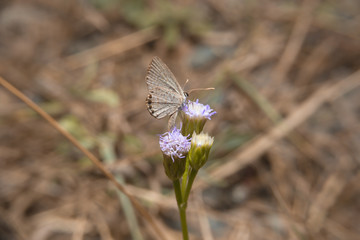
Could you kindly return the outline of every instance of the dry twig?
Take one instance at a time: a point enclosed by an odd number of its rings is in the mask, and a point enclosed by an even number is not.
[[[134,206],[139,212],[148,222],[153,228],[157,235],[161,239],[170,239],[164,235],[163,231],[159,227],[155,220],[139,203],[135,198],[128,193],[124,186],[121,185],[115,178],[103,165],[100,160],[96,158],[93,154],[84,147],[70,134],[65,130],[48,114],[30,99],[17,89],[4,79],[0,76],[0,84],[9,91],[25,103],[32,109],[36,112],[58,131],[87,157],[91,160],[108,179],[124,194],[128,197]]]
[[[311,25],[313,17],[313,11],[317,5],[318,0],[304,0],[300,11],[294,27],[287,45],[282,56],[281,57],[279,62],[275,70],[274,77],[275,81],[279,82],[279,83],[283,81],[296,59],[297,56],[301,48],[302,44]]]

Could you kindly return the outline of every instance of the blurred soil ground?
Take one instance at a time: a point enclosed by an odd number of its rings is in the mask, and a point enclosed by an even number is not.
[[[174,73],[181,85],[190,80],[186,88],[215,87],[215,91],[194,93],[191,97],[209,105],[218,112],[204,128],[216,139],[208,163],[197,178],[188,207],[191,239],[280,239],[353,240],[360,239],[360,120],[360,1],[310,0],[205,1],[111,0],[1,0],[0,5],[0,76],[15,86],[52,116],[82,144],[102,160],[106,166],[159,222],[170,239],[181,239],[177,210],[171,183],[164,174],[157,135],[166,131],[167,120],[156,120],[147,113],[144,100],[148,96],[144,76],[153,56],[160,56]],[[4,88],[0,87],[0,240],[27,239],[41,240],[84,239],[157,239],[141,215],[136,214],[141,235],[131,235],[131,206],[117,193],[114,187],[87,158],[38,115]]]

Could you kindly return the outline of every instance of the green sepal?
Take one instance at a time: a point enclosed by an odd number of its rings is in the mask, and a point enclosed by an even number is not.
[[[196,117],[191,118],[187,115],[184,113],[182,113],[183,124],[182,127],[181,131],[184,136],[190,135],[190,138],[195,131],[196,134],[200,134],[201,133],[203,129],[207,119],[202,117]]]
[[[164,157],[163,164],[166,175],[173,181],[177,180],[181,178],[185,171],[186,160],[183,158],[174,157],[174,161],[170,156],[163,154],[163,159]]]

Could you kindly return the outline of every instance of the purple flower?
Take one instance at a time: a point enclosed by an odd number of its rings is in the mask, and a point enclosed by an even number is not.
[[[186,138],[189,136],[184,136],[180,133],[180,129],[178,129],[175,127],[169,132],[167,132],[161,135],[160,134],[160,138],[159,142],[161,150],[165,155],[170,156],[173,162],[175,161],[174,158],[185,158],[185,157],[189,150],[191,145],[191,139]]]
[[[204,105],[198,102],[200,101],[197,98],[196,102],[191,101],[189,100],[187,104],[185,104],[182,110],[183,110],[183,112],[191,118],[205,118],[209,120],[211,120],[211,116],[215,114],[216,112],[212,109],[211,109],[209,105]]]

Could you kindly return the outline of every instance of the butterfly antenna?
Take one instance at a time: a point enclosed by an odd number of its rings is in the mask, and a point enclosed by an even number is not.
[[[195,89],[192,89],[187,92],[189,94],[194,91],[202,91],[213,90],[216,88],[199,88]]]
[[[187,79],[183,87],[184,90],[186,86],[189,81],[189,79]]]

